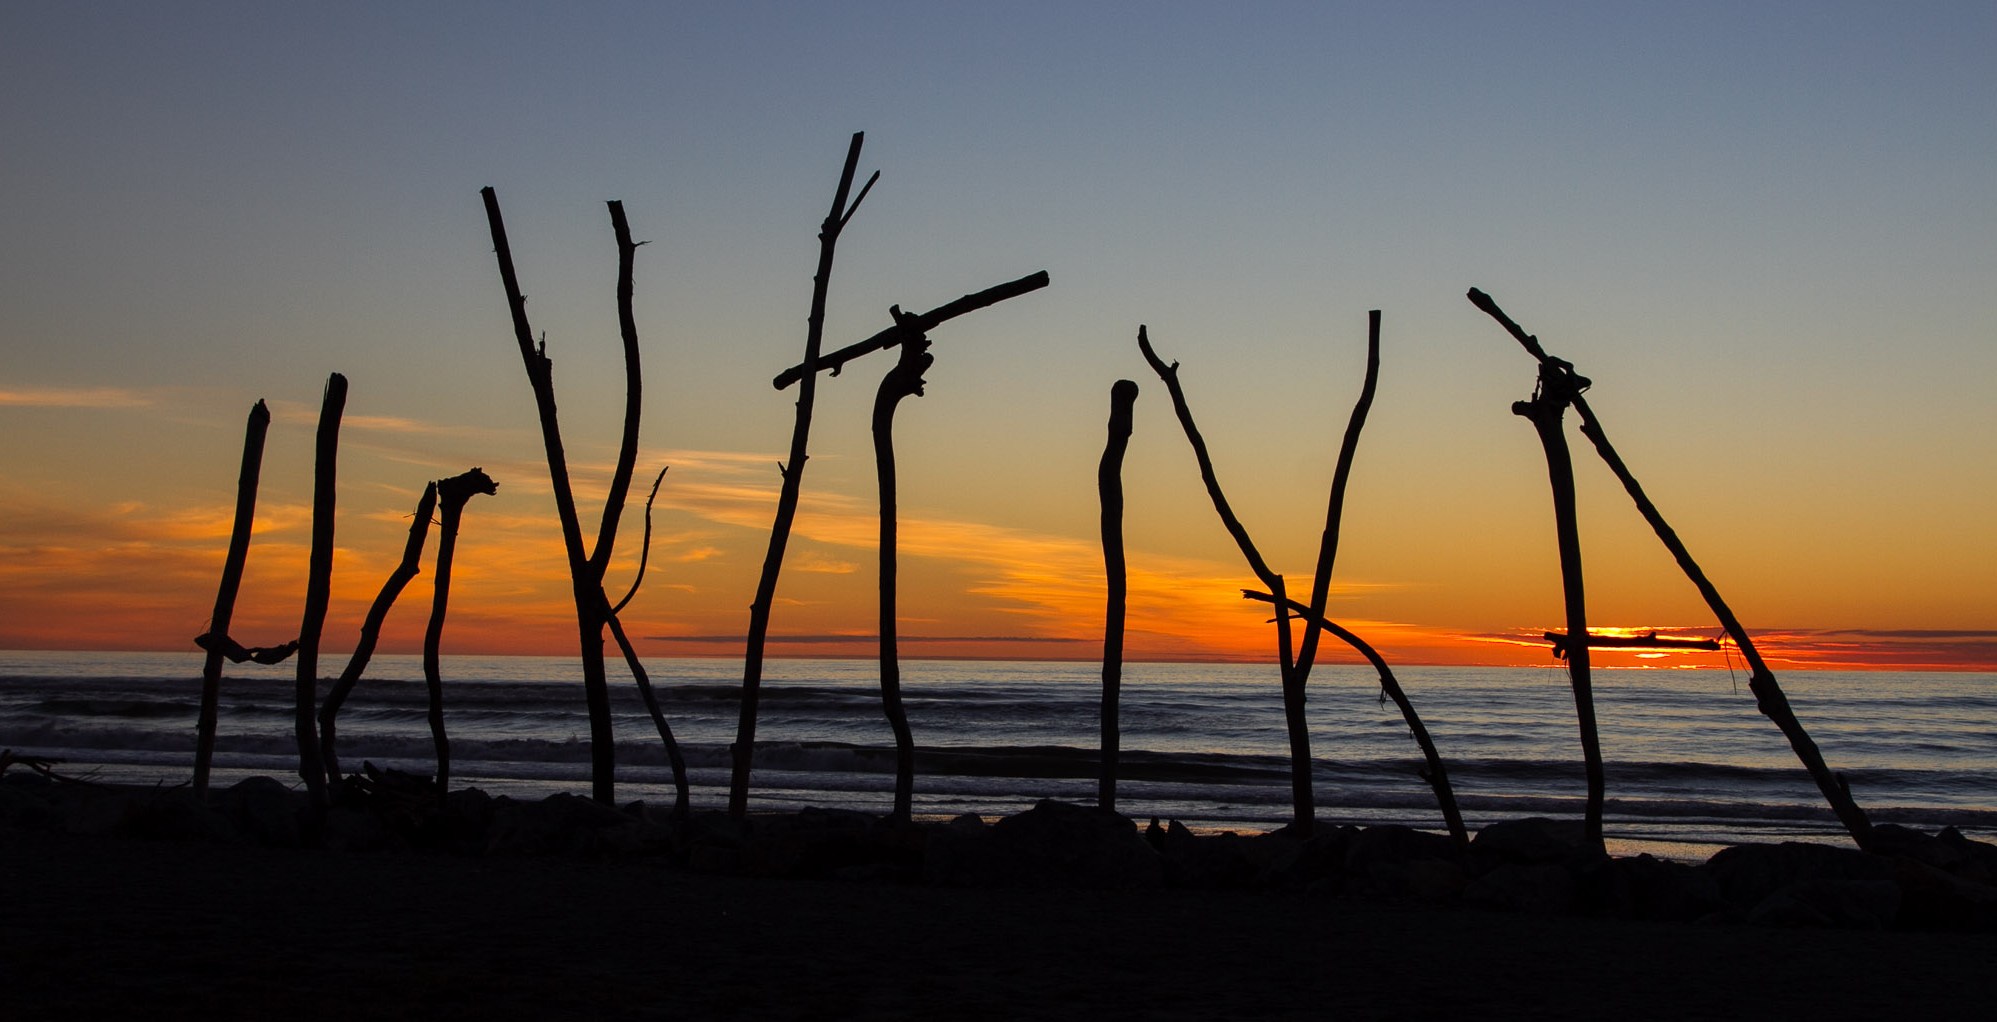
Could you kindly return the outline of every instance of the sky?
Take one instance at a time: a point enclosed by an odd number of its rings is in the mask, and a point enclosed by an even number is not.
[[[1997,668],[1997,117],[1997,7],[1987,3],[1198,3],[154,4],[8,2],[0,16],[0,648],[182,649],[208,625],[229,528],[246,413],[261,398],[274,413],[235,637],[255,646],[297,635],[309,541],[313,431],[328,374],[347,376],[329,650],[345,649],[400,552],[423,483],[480,465],[500,484],[465,510],[445,639],[447,652],[572,654],[577,640],[548,475],[478,193],[497,189],[535,332],[545,334],[586,533],[593,534],[615,456],[623,392],[607,199],[622,200],[638,240],[635,305],[645,382],[640,476],[666,466],[645,587],[623,615],[643,654],[740,656],[794,412],[769,378],[801,358],[821,223],[852,132],[867,133],[859,170],[882,175],[840,238],[825,326],[828,348],[880,331],[893,304],[915,311],[1044,268],[1051,287],[937,328],[926,392],[897,411],[904,656],[1099,657],[1104,587],[1095,482],[1113,382],[1140,384],[1124,478],[1131,658],[1267,660],[1268,610],[1238,597],[1256,582],[1212,510],[1164,389],[1134,345],[1140,323],[1180,375],[1230,501],[1292,593],[1308,590],[1339,441],[1363,375],[1368,310],[1383,310],[1380,383],[1353,470],[1329,613],[1400,664],[1542,664],[1563,618],[1547,467],[1531,426],[1509,410],[1533,391],[1534,361],[1463,295],[1479,287],[1595,384],[1587,397],[1618,449],[1776,667]],[[875,354],[820,384],[802,506],[772,618],[773,655],[873,654],[877,499],[868,412],[891,355]],[[1718,624],[1572,428],[1591,625],[1713,636]],[[428,559],[383,633],[386,650],[416,651],[430,604]],[[608,585],[619,594],[635,572],[646,485],[636,485]],[[1726,654],[1597,654],[1610,665],[1726,667]]]

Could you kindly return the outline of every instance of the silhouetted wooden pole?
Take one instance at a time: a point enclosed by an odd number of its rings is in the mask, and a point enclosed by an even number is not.
[[[1420,775],[1433,789],[1450,835],[1459,847],[1468,849],[1469,839],[1443,761],[1419,715],[1382,656],[1359,636],[1295,601],[1289,601],[1290,609],[1351,646],[1372,664],[1380,678],[1383,692],[1394,701],[1425,757],[1426,766]],[[1274,597],[1266,593],[1243,589],[1243,598],[1273,603]]]
[[[339,711],[364,672],[378,643],[380,631],[393,604],[405,587],[420,572],[420,558],[437,499],[436,482],[427,484],[417,506],[401,560],[385,582],[365,617],[356,646],[346,667],[319,709],[319,730],[323,764],[328,776],[337,782],[342,774],[336,754],[336,719]]]
[[[1322,536],[1305,627],[1297,658],[1299,685],[1306,681],[1316,658],[1321,626],[1325,618],[1330,585],[1341,529],[1342,511],[1357,444],[1375,394],[1378,379],[1381,316],[1381,310],[1370,310],[1369,315],[1368,355],[1362,389],[1351,414],[1342,441],[1328,501],[1326,523]]]
[[[778,507],[751,612],[747,638],[738,730],[734,746],[728,812],[737,818],[746,815],[767,630],[783,558],[798,505],[822,345],[824,314],[833,259],[839,234],[879,175],[875,173],[849,207],[847,202],[865,134],[857,131],[852,137],[830,211],[819,232],[820,249],[807,328],[802,377],[788,463],[780,466],[782,481]]]
[[[259,400],[248,414],[243,455],[239,472],[237,501],[231,535],[208,633],[222,638],[229,634],[235,602],[244,570],[252,529],[261,462],[270,416],[264,401]],[[219,645],[207,649],[204,662],[203,683],[197,722],[197,738],[193,782],[196,795],[205,799],[208,790],[210,769],[216,738],[221,674],[224,657]]]
[[[898,652],[897,605],[897,482],[892,430],[894,413],[903,397],[923,395],[924,375],[935,359],[928,351],[931,342],[918,334],[901,341],[899,361],[883,376],[873,407],[871,425],[876,458],[879,495],[879,666],[883,708],[896,742],[896,778],[892,819],[906,823],[911,817],[914,764],[912,735],[901,697]],[[904,319],[896,307],[896,319]]]
[[[1138,343],[1144,358],[1167,386],[1177,416],[1194,451],[1205,487],[1220,519],[1256,575],[1275,597],[1276,631],[1286,724],[1290,749],[1293,796],[1293,831],[1300,837],[1309,837],[1314,827],[1314,798],[1304,685],[1299,681],[1293,656],[1289,604],[1283,578],[1267,566],[1228,503],[1218,481],[1204,441],[1194,421],[1177,376],[1178,363],[1165,364],[1152,349],[1144,326],[1139,326]]]
[[[436,785],[439,800],[448,792],[450,771],[450,751],[443,714],[443,694],[440,666],[441,637],[447,612],[456,539],[460,527],[463,508],[473,495],[496,493],[496,483],[478,467],[462,474],[436,483],[440,513],[440,534],[434,580],[432,609],[425,633],[422,658],[428,696],[428,717],[437,759]]]
[[[1572,398],[1583,435],[1587,436],[1675,560],[1709,605],[1750,666],[1750,689],[1756,697],[1758,710],[1775,723],[1789,741],[1794,752],[1859,847],[1866,848],[1871,840],[1870,820],[1851,795],[1846,780],[1828,767],[1815,743],[1792,710],[1776,678],[1763,661],[1743,626],[1621,459],[1583,396],[1577,392]],[[1543,366],[1551,364],[1571,372],[1571,365],[1546,353],[1535,336],[1528,334],[1480,290],[1472,287],[1467,296],[1474,305],[1505,327]],[[1570,627],[1568,635],[1583,634]]]
[[[1105,564],[1106,596],[1101,708],[1101,758],[1098,799],[1100,807],[1114,812],[1120,753],[1120,693],[1127,597],[1127,573],[1123,540],[1123,513],[1122,466],[1133,427],[1133,408],[1140,389],[1133,380],[1117,380],[1112,386],[1106,445],[1098,469],[1100,524]]]
[[[1514,402],[1512,411],[1532,422],[1544,449],[1551,483],[1567,632],[1578,639],[1570,640],[1567,664],[1577,712],[1587,785],[1584,836],[1591,845],[1601,846],[1604,791],[1604,775],[1593,703],[1583,575],[1571,457],[1563,429],[1564,412],[1588,381],[1571,373],[1571,368],[1542,363],[1538,386],[1530,401]]]
[[[345,376],[333,372],[325,390],[316,440],[312,533],[304,611],[300,628],[295,699],[295,728],[300,760],[299,772],[306,784],[314,812],[322,812],[326,804],[326,781],[320,750],[315,713],[318,653],[329,603],[335,527],[337,462],[339,430],[348,388]]]

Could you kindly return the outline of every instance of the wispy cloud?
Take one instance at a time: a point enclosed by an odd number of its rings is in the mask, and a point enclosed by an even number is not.
[[[143,407],[155,403],[148,393],[128,388],[108,387],[28,387],[0,388],[0,406],[50,408],[116,408]]]

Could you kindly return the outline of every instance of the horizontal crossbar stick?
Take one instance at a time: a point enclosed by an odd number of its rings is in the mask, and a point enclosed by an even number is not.
[[[877,350],[883,350],[898,344],[911,331],[917,334],[923,333],[951,319],[1048,286],[1050,279],[1045,270],[962,297],[919,316],[899,317],[897,323],[864,340],[819,357],[817,369],[829,369],[836,376],[847,361]],[[774,389],[782,390],[802,380],[807,370],[801,363],[788,369],[773,378]]]
[[[1587,637],[1587,646],[1596,649],[1617,649],[1662,648],[1718,651],[1721,647],[1719,642],[1715,639],[1660,637],[1654,632],[1639,636],[1613,636],[1590,632]],[[1568,634],[1549,631],[1542,634],[1553,645],[1556,658],[1563,658],[1570,644]]]

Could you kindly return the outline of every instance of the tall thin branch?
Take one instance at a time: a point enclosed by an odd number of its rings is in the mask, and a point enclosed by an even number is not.
[[[443,716],[443,694],[440,666],[441,635],[447,612],[455,547],[463,509],[473,495],[496,493],[497,484],[479,468],[475,467],[467,472],[438,482],[436,486],[440,511],[440,534],[435,571],[432,610],[425,632],[422,659],[428,697],[428,717],[437,758],[436,791],[440,800],[448,793],[451,761],[450,749]]]
[[[244,569],[252,530],[261,463],[270,416],[265,403],[260,399],[248,413],[232,530],[208,634],[221,637],[228,635]],[[197,738],[193,783],[196,794],[204,799],[208,789],[210,768],[216,739],[221,674],[224,655],[219,645],[207,648],[197,723]]]
[[[1581,431],[1616,476],[1641,513],[1741,651],[1750,668],[1750,689],[1757,699],[1757,708],[1783,731],[1794,752],[1859,847],[1867,847],[1871,837],[1869,818],[1850,794],[1849,785],[1841,775],[1831,770],[1814,742],[1792,710],[1781,687],[1741,623],[1621,459],[1583,396],[1577,392],[1572,398]],[[1498,322],[1542,364],[1572,369],[1571,364],[1547,354],[1536,337],[1527,333],[1484,292],[1472,287],[1467,296],[1471,303]],[[1568,635],[1586,635],[1570,627]]]
[[[801,382],[788,464],[784,467],[778,507],[751,612],[747,638],[738,730],[734,747],[728,811],[737,818],[746,815],[767,630],[782,562],[800,498],[822,344],[824,315],[837,240],[852,212],[847,203],[865,134],[857,131],[852,137],[830,211],[819,232],[820,250],[809,313]]]
[[[879,666],[883,709],[896,743],[896,776],[892,820],[906,822],[911,818],[914,765],[914,748],[909,724],[901,696],[898,653],[897,598],[898,545],[897,478],[892,428],[894,413],[903,397],[922,396],[924,384],[923,375],[934,361],[928,340],[918,334],[902,342],[898,361],[884,376],[878,389],[871,420],[879,493]]]
[[[1137,343],[1146,361],[1167,386],[1178,419],[1195,454],[1205,488],[1224,527],[1233,538],[1253,572],[1277,598],[1275,627],[1287,732],[1290,748],[1293,797],[1293,831],[1300,837],[1309,837],[1314,827],[1314,796],[1304,687],[1296,669],[1286,590],[1283,578],[1268,567],[1229,504],[1219,484],[1206,444],[1196,425],[1178,379],[1176,362],[1167,365],[1152,349],[1145,327],[1140,326]]]
[[[1117,380],[1112,386],[1106,444],[1098,469],[1100,527],[1105,563],[1106,598],[1101,697],[1101,760],[1098,797],[1100,807],[1114,812],[1120,752],[1120,695],[1127,598],[1127,570],[1123,538],[1124,495],[1122,485],[1122,466],[1133,427],[1133,411],[1140,387],[1132,380]]]
[[[319,728],[323,762],[328,775],[336,780],[341,776],[336,751],[336,721],[338,713],[362,676],[377,646],[381,629],[390,610],[404,588],[420,572],[420,558],[437,501],[437,485],[434,481],[427,484],[416,508],[401,561],[385,582],[365,617],[356,646],[344,670],[319,710]]]
[[[624,658],[667,753],[676,791],[674,815],[684,820],[690,810],[690,789],[686,763],[649,678],[615,611],[607,615],[608,627]]]
[[[1297,660],[1299,679],[1307,679],[1314,662],[1328,602],[1329,591],[1340,535],[1343,509],[1351,467],[1355,457],[1357,444],[1376,391],[1379,367],[1381,310],[1370,310],[1367,363],[1361,393],[1354,406],[1343,437],[1328,501],[1326,522],[1315,572],[1304,632]]]
[[[346,377],[333,372],[326,385],[316,440],[312,532],[304,610],[300,629],[295,694],[295,731],[299,752],[299,772],[307,787],[314,814],[324,811],[327,802],[326,780],[316,728],[315,708],[319,649],[329,602],[335,531],[337,461],[339,431],[348,389]]]

